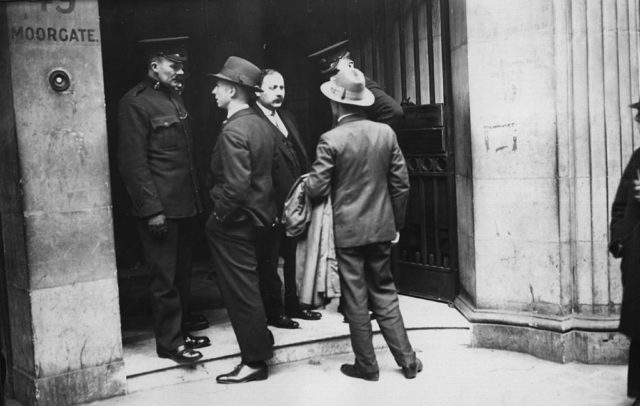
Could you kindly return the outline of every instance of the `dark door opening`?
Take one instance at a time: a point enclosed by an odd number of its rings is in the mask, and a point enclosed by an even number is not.
[[[116,166],[117,106],[121,96],[143,77],[145,69],[136,44],[139,39],[155,37],[189,36],[189,75],[184,94],[187,107],[194,120],[194,142],[197,168],[202,186],[206,190],[210,155],[224,115],[212,102],[210,93],[212,85],[204,74],[217,71],[229,55],[237,55],[248,59],[262,67],[274,68],[284,74],[287,90],[285,107],[295,115],[309,151],[313,153],[319,135],[330,128],[331,121],[328,104],[319,91],[322,79],[306,55],[329,44],[348,38],[350,50],[358,68],[385,88],[389,94],[406,105],[408,113],[427,104],[440,106],[444,153],[447,157],[448,173],[453,173],[452,137],[448,126],[448,41],[445,27],[447,14],[439,11],[448,9],[447,0],[373,0],[363,3],[356,0],[185,0],[178,2],[167,0],[100,0],[100,11],[116,256],[120,283],[121,313],[125,316],[147,311],[145,293],[146,273],[133,217],[128,214],[129,203]],[[452,177],[437,178],[439,196],[436,200],[419,185],[422,176],[412,172],[412,206],[407,229],[396,252],[395,273],[401,293],[452,301],[457,285],[457,266],[454,183]],[[194,290],[201,283],[207,283],[208,252],[202,231],[195,253],[204,278],[194,280]],[[415,235],[426,237],[418,255],[407,252]],[[204,225],[210,206],[205,194],[205,210],[199,223]],[[407,162],[413,163],[411,154],[406,154]],[[400,129],[399,138],[402,146],[404,138]],[[416,126],[407,120],[406,127]],[[432,251],[436,239],[438,248]]]

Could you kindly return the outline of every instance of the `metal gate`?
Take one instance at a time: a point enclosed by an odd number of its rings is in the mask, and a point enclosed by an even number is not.
[[[381,83],[390,94],[403,102],[405,117],[401,126],[397,129],[399,144],[405,156],[410,174],[411,188],[405,228],[401,232],[401,239],[394,253],[394,274],[401,293],[451,302],[456,295],[458,280],[457,266],[458,262],[453,135],[450,121],[451,99],[448,0],[374,0],[365,3],[351,0],[347,9],[349,32],[357,61],[368,76]],[[370,6],[363,8],[357,8],[357,4]],[[354,14],[353,9],[361,10]]]

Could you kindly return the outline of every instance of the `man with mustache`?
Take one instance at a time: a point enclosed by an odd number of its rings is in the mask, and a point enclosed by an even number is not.
[[[190,118],[179,92],[186,59],[185,37],[142,40],[140,44],[144,49],[147,62],[147,73],[144,79],[124,95],[119,104],[118,117],[118,166],[132,204],[131,211],[137,218],[137,228],[144,251],[145,259],[150,271],[149,286],[157,353],[160,358],[169,358],[179,363],[193,363],[203,356],[195,349],[210,346],[208,337],[197,337],[189,334],[183,327],[186,316],[191,281],[192,255],[196,217],[202,210],[198,180],[195,169]]]
[[[259,264],[260,286],[269,325],[280,328],[298,328],[299,324],[291,318],[298,318],[308,320],[317,320],[321,318],[321,313],[304,308],[300,304],[296,289],[296,239],[286,236],[284,225],[279,223],[261,247]],[[309,170],[309,164],[306,151],[293,116],[282,108],[285,96],[285,85],[283,77],[278,71],[271,69],[264,69],[260,76],[260,91],[255,108],[256,112],[268,123],[276,142],[279,164],[275,186],[278,214],[281,219],[285,200],[290,189],[298,177]],[[278,274],[278,258],[283,257],[284,295],[284,304],[282,297],[282,283]]]

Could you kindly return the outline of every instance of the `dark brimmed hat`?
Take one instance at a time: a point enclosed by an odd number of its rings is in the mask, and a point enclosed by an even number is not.
[[[138,43],[143,49],[147,59],[158,56],[164,57],[164,58],[173,62],[183,63],[187,61],[187,55],[186,44],[189,38],[186,36],[181,36],[177,37],[153,38],[140,40]]]
[[[640,110],[640,101],[637,102],[630,105],[628,106],[631,108],[637,109]]]
[[[261,69],[249,61],[245,59],[235,56],[230,56],[225,62],[221,71],[216,74],[209,73],[206,75],[212,77],[230,82],[244,87],[256,92],[262,92],[262,90],[259,86],[259,84],[261,73]]]
[[[321,73],[324,74],[329,73],[335,70],[337,64],[340,59],[349,55],[349,53],[346,46],[349,40],[344,40],[308,55],[308,58],[316,62],[319,66]]]

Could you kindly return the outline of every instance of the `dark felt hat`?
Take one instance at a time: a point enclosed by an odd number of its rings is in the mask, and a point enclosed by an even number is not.
[[[346,46],[349,40],[343,40],[311,54],[307,56],[319,65],[320,70],[322,74],[333,72],[339,60],[344,57],[349,55],[349,53]]]
[[[207,75],[215,78],[224,80],[244,87],[257,92],[262,92],[262,90],[259,86],[259,84],[261,73],[261,69],[249,61],[245,59],[235,56],[230,56],[226,61],[221,71],[216,74],[209,73]]]
[[[140,40],[138,43],[143,49],[146,57],[149,58],[159,56],[163,57],[173,62],[184,63],[187,59],[186,43],[190,37],[184,36],[178,37],[154,38]]]

